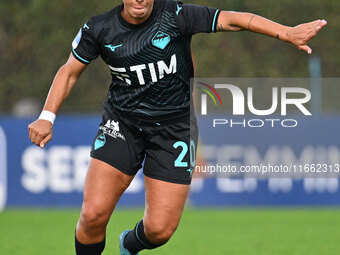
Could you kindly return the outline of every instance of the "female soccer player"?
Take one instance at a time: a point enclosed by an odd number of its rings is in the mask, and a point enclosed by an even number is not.
[[[111,70],[112,80],[104,107],[103,120],[92,145],[91,158],[85,182],[83,203],[79,220],[76,229],[75,247],[77,255],[100,255],[104,249],[107,223],[118,201],[144,162],[143,172],[145,177],[145,211],[144,218],[136,224],[134,230],[124,232],[119,236],[120,254],[137,254],[144,249],[154,249],[166,243],[174,233],[179,223],[187,196],[194,166],[197,140],[197,129],[196,120],[190,112],[191,96],[189,80],[193,73],[190,45],[192,35],[199,33],[248,30],[270,36],[290,43],[311,55],[312,50],[306,44],[328,23],[324,20],[318,20],[293,27],[284,26],[254,14],[226,11],[169,0],[123,0],[123,4],[101,15],[93,17],[82,27],[72,44],[72,52],[67,62],[58,70],[39,119],[29,125],[29,137],[33,143],[43,148],[52,139],[52,128],[55,115],[81,74],[89,63],[100,55]]]

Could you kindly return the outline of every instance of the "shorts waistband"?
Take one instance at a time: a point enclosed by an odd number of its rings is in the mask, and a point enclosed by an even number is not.
[[[154,118],[150,119],[146,118],[141,119],[128,112],[120,111],[116,109],[113,108],[108,102],[104,103],[104,109],[110,113],[114,113],[118,115],[121,119],[122,116],[123,118],[128,120],[138,126],[140,125],[155,126],[160,126],[162,125],[175,123],[181,121],[187,120],[190,116],[190,109],[187,110],[179,113],[171,114],[163,116],[161,116],[158,118]]]

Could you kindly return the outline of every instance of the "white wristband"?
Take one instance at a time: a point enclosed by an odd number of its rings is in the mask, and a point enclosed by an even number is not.
[[[56,116],[55,114],[49,111],[45,110],[43,110],[40,115],[39,118],[40,119],[49,121],[53,124],[55,120]]]

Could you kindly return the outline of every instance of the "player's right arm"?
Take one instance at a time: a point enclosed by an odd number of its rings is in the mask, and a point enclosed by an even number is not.
[[[55,77],[52,84],[45,103],[43,110],[56,114],[63,102],[68,96],[74,85],[87,65],[80,62],[71,54],[67,62],[60,68]],[[30,140],[35,144],[43,148],[52,138],[52,131],[53,123],[47,120],[43,119],[37,119],[37,120],[28,125],[29,136]]]
[[[60,68],[55,77],[46,100],[43,110],[47,111],[47,115],[55,115],[63,102],[67,97],[81,74],[89,63],[93,60],[97,58],[99,54],[99,50],[97,46],[97,42],[94,22],[92,17],[79,31],[72,44],[72,52],[67,62]],[[53,121],[44,120],[50,118],[48,116],[43,119],[40,118],[32,123],[28,126],[29,132],[29,137],[32,142],[42,148],[52,139],[52,131]]]

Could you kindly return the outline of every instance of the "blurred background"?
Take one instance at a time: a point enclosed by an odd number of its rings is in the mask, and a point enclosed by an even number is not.
[[[0,83],[0,113],[8,115],[18,111],[20,103],[37,104],[40,111],[54,76],[59,67],[66,62],[71,50],[71,44],[78,31],[90,17],[102,13],[122,2],[113,0],[91,1],[64,0],[59,1],[29,0],[31,1],[1,1],[0,10],[1,19],[0,28]],[[194,36],[192,47],[195,56],[197,77],[309,77],[309,56],[303,52],[297,51],[293,46],[271,38],[247,32],[231,33],[201,34]],[[340,6],[338,1],[325,1],[321,4],[317,0],[301,1],[295,1],[291,0],[278,2],[273,0],[245,1],[218,0],[204,1],[193,0],[189,3],[211,6],[226,10],[253,12],[288,26],[293,26],[320,18],[328,21],[327,27],[310,44],[313,50],[313,55],[319,58],[322,64],[322,77],[339,77],[340,70],[339,45],[340,38],[338,13]],[[105,97],[110,81],[110,73],[106,65],[99,59],[89,66],[70,96],[61,109],[63,113],[78,113],[101,112],[101,105]]]
[[[27,133],[27,125],[39,115],[53,78],[59,67],[65,63],[71,51],[71,43],[79,30],[90,17],[106,11],[122,2],[114,0],[89,1],[71,0],[50,1],[44,0],[1,0],[0,5],[0,212],[0,254],[70,254],[73,250],[73,235],[81,204],[83,184],[89,159],[89,151],[101,120],[102,107],[111,79],[109,69],[103,61],[98,59],[89,65],[61,108],[54,126],[54,139],[45,149],[41,150],[30,143]],[[283,78],[300,79],[299,87],[308,88],[312,93],[312,120],[300,119],[301,127],[289,132],[282,129],[263,129],[259,131],[235,129],[219,130],[214,133],[204,131],[209,129],[207,120],[201,120],[201,148],[198,154],[198,164],[229,163],[257,164],[268,161],[271,155],[283,157],[273,163],[307,163],[318,157],[318,162],[335,165],[340,163],[340,140],[338,132],[340,125],[339,77],[340,73],[340,18],[340,2],[335,0],[282,1],[266,0],[251,1],[237,0],[192,0],[186,2],[227,10],[252,12],[288,26],[293,26],[318,19],[325,19],[329,23],[309,44],[313,51],[311,56],[297,50],[293,46],[275,39],[248,32],[207,34],[194,35],[192,44],[197,77],[262,78],[279,79]],[[262,180],[242,178],[207,178],[200,176],[194,181],[180,228],[172,241],[158,251],[163,254],[222,254],[340,254],[340,216],[339,212],[340,198],[339,179],[282,179]],[[120,202],[119,210],[113,215],[110,223],[106,254],[117,253],[116,239],[121,231],[133,226],[143,215],[144,196],[143,175],[139,174]],[[268,86],[262,85],[256,93],[256,101],[268,105]],[[227,136],[229,144],[222,143],[221,136]],[[209,110],[219,113],[209,101]],[[276,83],[277,88],[287,83]]]

